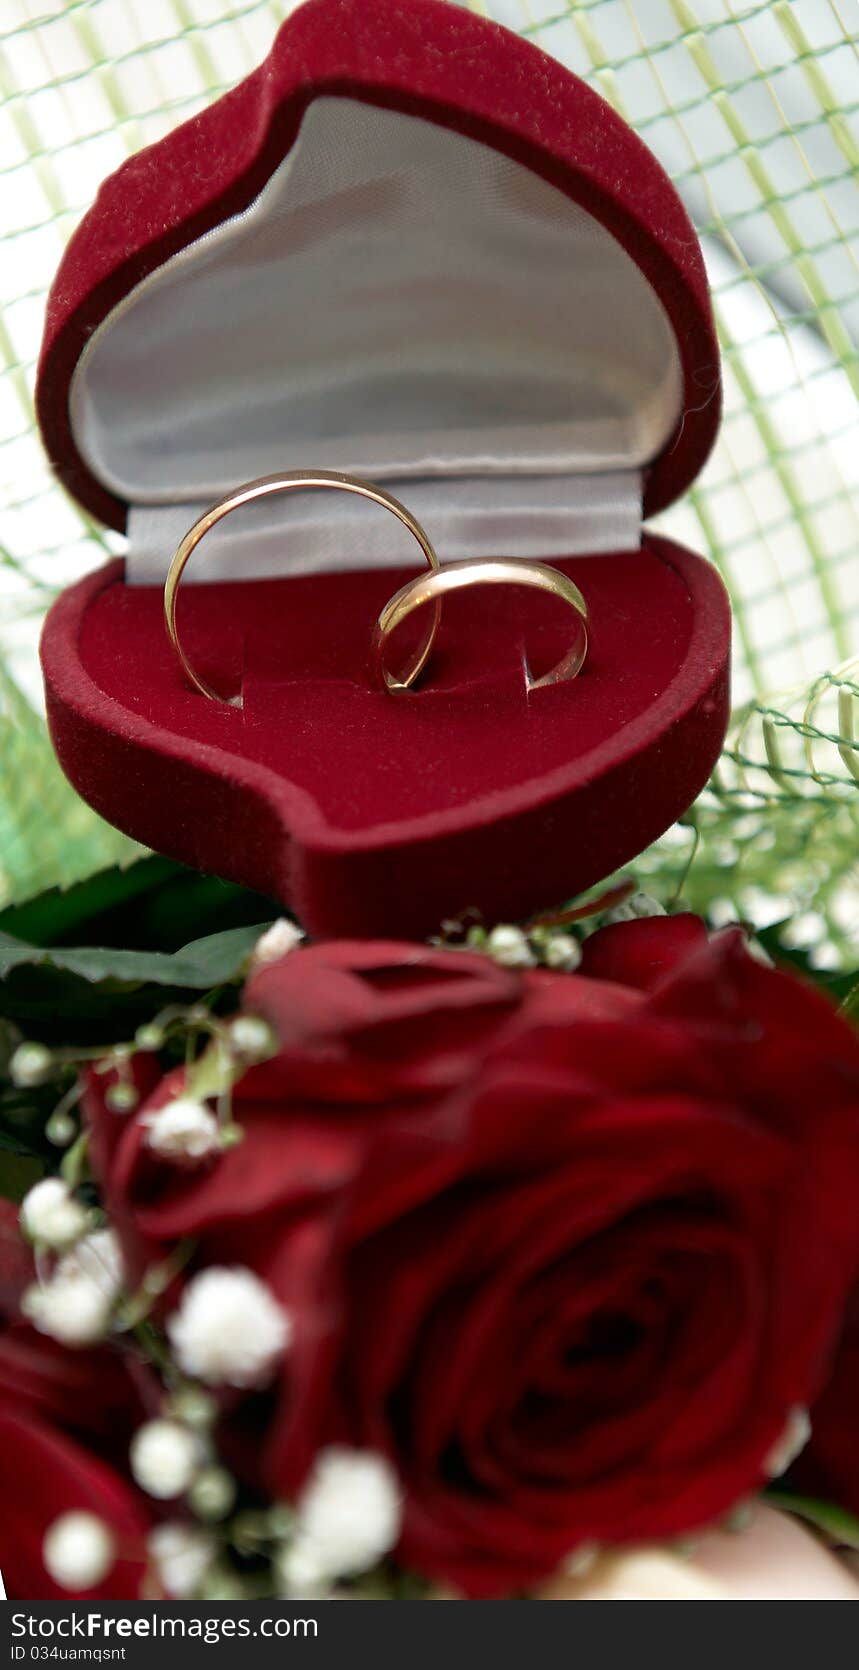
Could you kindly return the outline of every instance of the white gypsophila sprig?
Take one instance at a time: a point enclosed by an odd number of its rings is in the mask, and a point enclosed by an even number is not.
[[[65,1255],[58,1264],[57,1273],[67,1277],[81,1278],[89,1281],[112,1303],[118,1297],[123,1285],[124,1272],[121,1248],[115,1232],[110,1228],[104,1228],[84,1237],[75,1245],[74,1249]]]
[[[296,1505],[294,1535],[278,1561],[278,1578],[286,1596],[319,1593],[336,1580],[365,1573],[393,1548],[399,1538],[402,1511],[400,1487],[392,1465],[380,1454],[333,1445],[319,1453]]]
[[[132,1474],[136,1481],[147,1494],[158,1500],[170,1500],[182,1495],[189,1489],[201,1459],[202,1447],[199,1436],[174,1419],[158,1418],[147,1422],[135,1433],[130,1446],[129,1457]]]
[[[228,1035],[230,1048],[233,1053],[249,1062],[264,1060],[277,1052],[277,1039],[271,1027],[263,1018],[250,1014],[240,1014],[230,1023]]]
[[[93,1588],[102,1581],[113,1564],[115,1551],[112,1533],[103,1520],[90,1513],[73,1511],[63,1514],[49,1526],[42,1544],[43,1564],[50,1578],[62,1589],[74,1593]]]
[[[183,1599],[192,1598],[200,1588],[215,1558],[217,1547],[215,1540],[208,1532],[194,1525],[181,1521],[167,1521],[154,1529],[149,1535],[147,1546],[160,1585],[171,1598]]]
[[[16,1048],[11,1057],[8,1070],[12,1082],[17,1088],[26,1089],[39,1087],[49,1079],[55,1067],[54,1057],[48,1047],[40,1043],[25,1041]]]
[[[267,1384],[290,1341],[291,1320],[263,1282],[251,1270],[241,1267],[210,1267],[196,1274],[187,1285],[178,1308],[168,1320],[167,1332],[178,1362],[185,1373],[210,1385],[227,1384],[238,1387],[254,1387]]]
[[[63,1279],[56,1277],[41,1286],[33,1285],[22,1297],[21,1310],[40,1332],[69,1347],[84,1347],[94,1344],[104,1337],[109,1327],[111,1306],[91,1283],[84,1280]]]
[[[295,949],[303,942],[305,936],[296,923],[282,917],[276,920],[258,939],[252,953],[251,968],[259,968],[278,961]]]
[[[68,1346],[83,1347],[98,1342],[108,1331],[114,1306],[122,1286],[122,1267],[118,1244],[112,1230],[103,1230],[85,1237],[60,1259],[49,1279],[26,1290],[21,1302],[21,1310],[39,1331]]]
[[[204,1102],[188,1096],[179,1096],[161,1107],[142,1115],[140,1122],[145,1131],[145,1145],[159,1157],[178,1165],[194,1166],[211,1158],[220,1148],[220,1131],[217,1118]]]
[[[501,924],[493,928],[486,937],[485,946],[486,953],[501,966],[515,970],[528,969],[535,966],[536,960],[533,950],[526,935],[521,928],[514,925]]]
[[[579,966],[582,956],[581,947],[577,938],[572,934],[558,930],[543,933],[539,940],[535,940],[538,959],[545,967],[557,972],[571,973]]]
[[[60,1177],[47,1177],[35,1184],[24,1197],[20,1212],[21,1227],[26,1238],[35,1245],[56,1251],[69,1248],[84,1235],[90,1221],[88,1212]]]
[[[192,1482],[188,1495],[189,1504],[193,1512],[204,1520],[214,1522],[224,1519],[234,1508],[237,1492],[237,1482],[225,1468],[216,1464],[211,1464],[202,1468]]]

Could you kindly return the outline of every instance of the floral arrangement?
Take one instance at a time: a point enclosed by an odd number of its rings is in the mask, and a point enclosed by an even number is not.
[[[285,918],[263,928],[260,902],[153,860],[4,917],[0,1141],[23,1198],[0,1218],[0,1439],[4,1452],[0,1560],[10,1598],[555,1596],[721,1592],[689,1559],[690,1536],[735,1535],[780,1504],[844,1553],[859,1543],[859,1038],[827,994],[770,959],[740,927],[711,934],[698,916],[666,913],[628,888],[528,928],[449,925],[439,943],[309,942]],[[218,888],[218,930],[173,951],[104,949],[143,904],[148,923],[177,889]],[[835,1585],[859,1597],[845,1562]]]

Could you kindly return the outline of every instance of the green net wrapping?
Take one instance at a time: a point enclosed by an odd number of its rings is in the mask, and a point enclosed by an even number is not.
[[[859,660],[859,498],[859,218],[857,112],[859,41],[854,0],[636,0],[474,0],[474,9],[524,34],[590,81],[642,135],[675,180],[699,229],[712,282],[724,360],[726,412],[719,443],[696,487],[658,526],[714,559],[729,585],[736,618],[735,718],[722,763],[689,819],[642,857],[635,870],[666,904],[679,897],[718,920],[739,914],[758,923],[790,919],[789,939],[825,966],[854,961],[859,937]],[[279,0],[5,0],[0,13],[0,215],[5,237],[0,274],[0,493],[4,507],[0,553],[0,904],[130,855],[134,847],[85,809],[58,773],[41,719],[34,646],[40,617],[58,589],[102,559],[117,543],[71,504],[52,481],[33,425],[32,388],[45,294],[68,236],[106,173],[246,74],[261,59],[292,4]]]

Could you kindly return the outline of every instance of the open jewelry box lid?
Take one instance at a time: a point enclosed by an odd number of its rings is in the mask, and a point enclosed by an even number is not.
[[[673,821],[707,777],[725,726],[728,632],[724,593],[706,564],[642,533],[642,519],[676,499],[698,475],[719,424],[719,364],[701,252],[687,215],[657,161],[600,97],[525,41],[443,0],[310,0],[283,25],[268,60],[241,85],[109,178],[70,244],[51,292],[36,396],[44,443],[61,481],[88,511],[130,537],[123,575],[107,570],[60,602],[44,638],[49,715],[60,759],[85,797],[148,844],[279,893],[322,928],[425,927],[437,922],[441,892],[410,904],[396,891],[395,862],[442,845],[446,910],[472,904],[512,912],[551,899],[562,870],[529,842],[575,791],[579,822],[589,793],[612,772],[612,803],[627,833],[606,845],[589,817],[587,841],[599,839],[602,874]],[[468,751],[486,754],[487,738],[462,728],[463,686],[447,744],[458,751],[458,791],[434,804],[378,787],[338,831],[327,814],[296,831],[315,789],[269,753],[223,731],[224,714],[191,708],[172,667],[152,624],[175,543],[202,508],[248,477],[298,468],[337,468],[388,484],[425,523],[443,559],[486,554],[556,557],[615,570],[592,575],[590,597],[615,590],[635,616],[625,659],[642,661],[637,691],[612,712],[610,630],[594,619],[593,724],[578,689],[551,698],[557,758],[521,737],[497,786],[469,778]],[[391,518],[368,538],[351,502],[325,493],[299,517],[279,511],[226,530],[188,572],[200,584],[198,632],[218,637],[240,594],[255,594],[242,621],[248,645],[285,584],[305,636],[332,637],[323,667],[288,666],[282,682],[303,694],[281,723],[310,722],[309,688],[354,681],[354,668],[338,663],[332,616],[348,611],[354,635],[369,604],[392,588],[383,566],[414,562]],[[284,847],[247,862],[199,828],[175,787],[193,758],[192,779],[208,774],[247,802],[262,795]],[[694,709],[699,719],[682,744],[688,764],[648,789],[646,817],[622,809],[616,767],[676,731]],[[494,835],[511,817],[543,872],[523,885],[485,871]],[[173,807],[158,817],[110,780],[124,751],[165,787]],[[378,746],[406,755],[416,709],[372,693]],[[518,598],[511,615],[474,603],[487,658],[523,607]],[[373,854],[394,902],[349,902]],[[131,668],[124,632],[146,647],[138,688],[125,694],[116,668]],[[564,869],[563,893],[595,880],[593,858]],[[326,859],[312,886],[301,878],[310,848]],[[337,871],[345,850],[365,855],[359,870]],[[661,653],[665,609],[672,617],[673,652]],[[273,689],[273,652],[262,650],[268,701]],[[579,697],[567,743],[563,704]],[[512,691],[494,691],[492,711],[501,716]],[[254,580],[254,587],[212,586],[217,579]]]

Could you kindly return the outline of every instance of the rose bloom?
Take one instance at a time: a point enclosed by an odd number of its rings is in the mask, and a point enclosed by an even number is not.
[[[281,1041],[277,1058],[249,1070],[233,1097],[243,1142],[195,1169],[170,1164],[146,1147],[146,1116],[183,1091],[182,1074],[164,1079],[132,1120],[107,1111],[95,1079],[86,1100],[106,1195],[131,1265],[141,1269],[182,1237],[196,1243],[190,1271],[210,1263],[251,1266],[292,1317],[291,1347],[270,1390],[224,1396],[220,1438],[236,1470],[274,1498],[296,1494],[321,1444],[342,1442],[389,1456],[403,1485],[404,1517],[398,1560],[455,1592],[480,1597],[529,1591],[584,1545],[660,1541],[712,1521],[784,1463],[782,1437],[823,1387],[857,1260],[859,1168],[859,1040],[814,989],[753,959],[739,930],[709,940],[698,919],[683,916],[616,924],[588,938],[578,974],[510,973],[479,956],[404,944],[332,943],[296,950],[250,979],[243,1007],[268,1021]]]
[[[844,1326],[831,1375],[825,1390],[816,1407],[812,1438],[795,1471],[797,1487],[841,1504],[859,1518],[859,1286],[856,1286],[848,1306]]]

